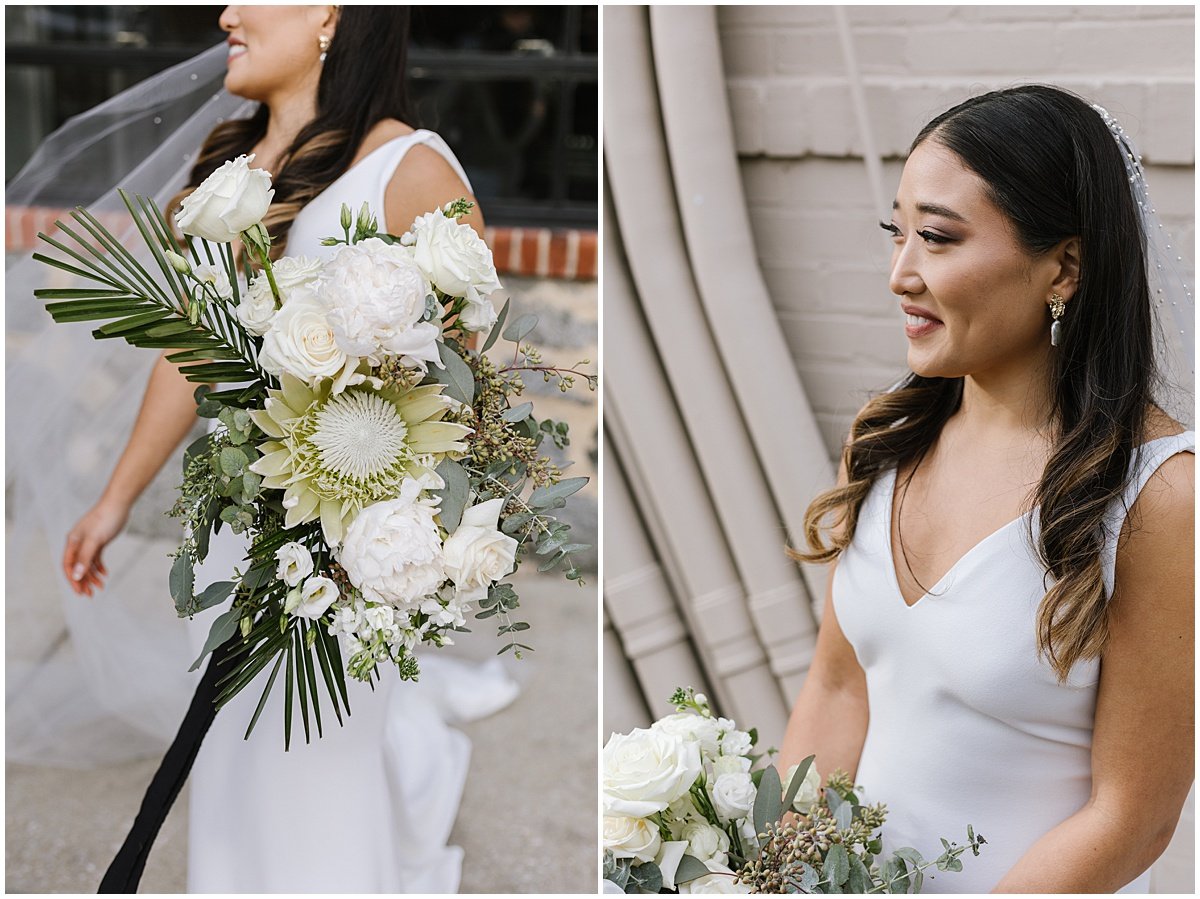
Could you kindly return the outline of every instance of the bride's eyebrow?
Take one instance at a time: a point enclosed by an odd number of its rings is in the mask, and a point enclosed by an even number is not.
[[[916,206],[917,211],[928,214],[935,215],[965,224],[968,223],[966,218],[952,209],[943,205],[931,203],[918,203]],[[893,210],[899,210],[899,204],[895,199],[893,202]]]

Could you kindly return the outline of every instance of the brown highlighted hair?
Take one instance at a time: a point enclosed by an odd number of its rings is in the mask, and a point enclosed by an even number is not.
[[[406,61],[410,14],[407,6],[348,6],[340,7],[337,28],[323,64],[318,88],[316,116],[300,132],[278,161],[273,177],[274,198],[264,222],[272,238],[272,259],[285,254],[288,232],[297,214],[348,169],[369,129],[382,119],[393,118],[412,123],[406,88]],[[209,175],[226,161],[247,153],[266,134],[269,112],[264,104],[250,118],[222,123],[212,130],[204,144],[184,190],[169,203],[171,211]]]
[[[1109,635],[1109,608],[1102,577],[1101,551],[1106,537],[1104,515],[1111,502],[1123,495],[1136,449],[1145,439],[1147,417],[1159,379],[1154,354],[1153,319],[1146,272],[1145,237],[1122,157],[1130,148],[1116,140],[1099,114],[1081,98],[1055,87],[1031,85],[983,94],[954,107],[924,126],[909,151],[930,139],[952,151],[987,184],[991,200],[1009,217],[1028,252],[1043,254],[1070,236],[1080,238],[1081,274],[1061,343],[1052,356],[1053,448],[1033,498],[1041,525],[1035,547],[1047,571],[1047,590],[1037,614],[1037,645],[1062,681],[1077,661],[1101,656]],[[911,373],[895,389],[870,400],[854,421],[843,455],[849,482],[820,494],[808,507],[804,523],[808,550],[792,554],[801,561],[830,562],[852,541],[861,505],[876,477],[888,469],[914,463],[935,443],[943,425],[957,409],[962,395],[962,379],[928,378]]]

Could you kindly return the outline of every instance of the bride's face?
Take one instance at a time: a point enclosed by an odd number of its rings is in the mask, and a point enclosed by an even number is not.
[[[1014,225],[988,196],[987,184],[946,147],[928,138],[911,153],[904,167],[890,224],[894,244],[889,285],[906,313],[907,359],[912,372],[929,377],[978,376],[1036,363],[1049,351],[1049,317],[1046,307],[1061,267],[1054,253],[1034,256],[1019,242]]]
[[[228,6],[222,14],[218,23],[228,34],[229,56],[225,87],[231,94],[263,102],[293,93],[299,89],[315,91],[320,75],[320,35],[334,36],[334,8],[329,6]]]

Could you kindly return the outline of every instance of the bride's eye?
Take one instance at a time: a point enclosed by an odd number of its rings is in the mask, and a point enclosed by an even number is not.
[[[930,244],[945,244],[953,242],[953,239],[927,230],[917,232],[918,236]]]
[[[900,230],[896,224],[880,221],[878,225],[892,236],[897,238],[902,237]]]

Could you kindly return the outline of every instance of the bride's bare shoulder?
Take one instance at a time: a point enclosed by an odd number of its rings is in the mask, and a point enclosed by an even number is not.
[[[415,129],[403,122],[396,119],[380,119],[368,131],[360,145],[355,161],[359,160],[374,150],[386,143],[397,138],[413,133]]]
[[[1156,405],[1151,405],[1147,413],[1145,425],[1145,440],[1149,441],[1185,432],[1186,428]]]

